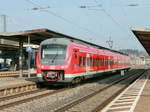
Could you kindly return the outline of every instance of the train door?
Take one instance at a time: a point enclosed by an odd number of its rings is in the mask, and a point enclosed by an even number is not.
[[[110,67],[111,56],[108,56],[108,70],[112,69]]]
[[[73,56],[72,65],[73,63],[73,68],[72,72],[74,73],[78,73],[79,72],[78,68],[79,70],[79,50],[78,49],[74,49],[74,50],[73,54],[74,52]]]
[[[87,53],[86,56],[86,73],[90,72],[90,64],[91,66],[90,61],[90,54]]]

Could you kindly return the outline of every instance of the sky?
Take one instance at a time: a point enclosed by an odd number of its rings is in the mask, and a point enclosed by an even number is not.
[[[150,17],[150,0],[5,0],[1,0],[0,7],[0,15],[6,15],[7,21],[7,32],[14,32],[19,31],[36,29],[43,28],[47,28],[51,30],[75,37],[80,39],[100,45],[100,46],[109,47],[106,41],[110,39],[113,40],[113,49],[117,50],[122,49],[135,49],[144,50],[142,46],[131,31],[130,27],[146,28],[150,28],[150,21],[149,23]]]

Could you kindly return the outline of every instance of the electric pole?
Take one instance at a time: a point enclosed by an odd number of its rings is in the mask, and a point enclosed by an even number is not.
[[[113,45],[113,39],[112,41],[110,36],[109,40],[106,41],[106,43],[108,43],[110,49],[112,49]]]
[[[1,15],[0,18],[0,32],[6,32],[6,15]]]
[[[0,32],[6,32],[6,15],[0,15]],[[4,39],[0,39],[0,43],[3,44],[4,43]]]

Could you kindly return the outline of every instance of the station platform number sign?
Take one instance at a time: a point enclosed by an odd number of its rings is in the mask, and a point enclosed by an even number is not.
[[[27,52],[31,53],[33,50],[31,46],[27,46],[26,48],[26,52]]]

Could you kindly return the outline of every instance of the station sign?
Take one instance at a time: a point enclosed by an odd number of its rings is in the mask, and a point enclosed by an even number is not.
[[[30,52],[29,53],[33,52],[33,50],[31,46],[27,46],[26,48],[26,52]]]

